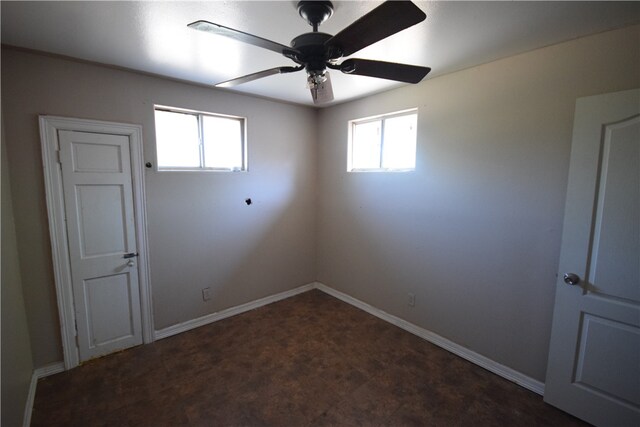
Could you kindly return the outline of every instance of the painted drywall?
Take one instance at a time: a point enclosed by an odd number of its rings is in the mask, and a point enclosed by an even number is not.
[[[2,120],[1,185],[1,288],[1,334],[2,338],[1,353],[1,426],[18,426],[22,424],[33,368],[32,356],[19,266],[13,210],[6,152],[4,120]]]
[[[22,277],[35,367],[62,360],[59,326],[48,229],[37,115],[44,114],[139,124],[143,126],[145,160],[154,163],[154,104],[247,117],[248,127],[248,171],[241,173],[204,172],[162,172],[146,169],[146,198],[153,312],[156,330],[315,281],[316,112],[310,108],[281,103],[104,67],[11,49],[2,48],[2,104],[5,116],[9,163]],[[211,301],[203,302],[201,289],[211,287]],[[247,197],[254,202],[249,206],[244,203]]]
[[[559,255],[575,101],[577,97],[640,87],[640,27],[636,26],[571,41],[479,66],[324,110],[319,113],[319,172],[318,281],[438,334],[535,379],[544,382]],[[408,173],[346,173],[348,120],[412,108],[419,107],[416,171]],[[408,292],[416,295],[415,307],[408,307]]]

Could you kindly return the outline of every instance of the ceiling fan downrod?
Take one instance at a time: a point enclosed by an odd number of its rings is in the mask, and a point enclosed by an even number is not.
[[[297,8],[300,16],[308,22],[313,28],[313,32],[317,32],[319,25],[333,15],[333,6],[331,1],[323,1],[303,0],[298,2]]]

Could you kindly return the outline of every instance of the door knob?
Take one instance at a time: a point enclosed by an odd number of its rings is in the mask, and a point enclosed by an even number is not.
[[[127,266],[132,267],[135,265],[134,261],[130,259],[127,263]]]
[[[575,285],[579,283],[581,279],[580,278],[577,274],[573,273],[566,273],[563,278],[565,283],[569,285]]]

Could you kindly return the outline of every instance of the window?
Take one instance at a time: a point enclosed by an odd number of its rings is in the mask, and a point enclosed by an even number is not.
[[[364,119],[350,121],[350,131],[348,161],[348,171],[407,171],[415,169],[417,128],[417,109]]]
[[[160,107],[156,107],[155,112],[157,163],[159,170],[208,170],[237,171],[246,170],[245,123],[244,118],[181,110]]]

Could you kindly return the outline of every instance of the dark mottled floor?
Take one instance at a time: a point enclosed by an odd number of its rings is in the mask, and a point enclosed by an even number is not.
[[[544,403],[541,397],[391,325],[319,291],[312,291],[195,330],[92,361],[72,370],[43,379],[38,384],[32,419],[32,426],[263,426],[350,425],[491,426],[580,426],[580,421]]]

